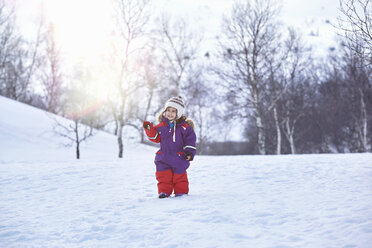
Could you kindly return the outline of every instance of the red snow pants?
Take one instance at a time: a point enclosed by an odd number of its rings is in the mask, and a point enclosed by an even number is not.
[[[173,189],[175,194],[188,194],[189,190],[189,184],[186,170],[183,174],[179,174],[175,173],[171,170],[166,170],[164,171],[157,171],[156,174],[156,178],[158,182],[157,187],[158,185],[158,193],[166,193],[170,195],[171,195],[173,191]]]

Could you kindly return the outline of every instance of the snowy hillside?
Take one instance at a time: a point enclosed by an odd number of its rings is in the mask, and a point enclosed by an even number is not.
[[[219,247],[356,247],[365,248],[372,246],[372,154],[257,156],[197,156],[188,171],[190,183],[190,195],[178,198],[158,199],[157,195],[153,161],[155,148],[136,144],[127,144],[124,160],[117,159],[115,137],[101,132],[82,148],[82,160],[74,160],[71,149],[60,146],[60,140],[51,133],[51,120],[43,111],[0,97],[0,247]]]
[[[53,127],[56,123],[54,119],[61,123],[70,123],[72,122],[64,119],[28,105],[17,102],[1,96],[0,97],[0,162],[14,161],[12,160],[21,161],[37,160],[44,161],[58,161],[61,159],[66,159],[75,160],[75,147],[66,147],[66,143],[70,143],[67,139],[57,135],[53,131]],[[93,159],[116,158],[118,151],[116,137],[110,134],[104,132],[100,132],[81,145],[81,157],[83,160],[88,158]],[[125,145],[131,145],[129,142]]]

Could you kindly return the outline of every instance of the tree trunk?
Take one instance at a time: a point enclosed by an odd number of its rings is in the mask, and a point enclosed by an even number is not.
[[[78,121],[75,120],[74,122],[75,124],[75,128],[76,144],[76,158],[79,159],[80,159],[80,151],[79,147],[80,143],[78,129],[79,131],[78,124],[79,124]]]
[[[76,158],[79,159],[80,159],[80,152],[79,145],[80,145],[78,141],[76,144]]]
[[[260,155],[264,155],[266,154],[265,147],[265,132],[262,119],[260,115],[261,114],[257,114],[256,119],[256,123],[258,130],[258,147],[259,153]]]
[[[118,127],[118,136],[117,140],[118,140],[119,153],[118,157],[121,158],[123,157],[123,138],[122,140],[123,126],[121,122]]]
[[[118,135],[118,128],[119,130],[118,126],[118,122],[119,121],[115,120],[115,124],[114,135]]]
[[[279,155],[281,154],[281,132],[279,123],[278,118],[277,109],[275,106],[273,109],[275,123],[276,127],[277,139],[277,149],[276,154]]]
[[[291,130],[290,123],[290,118],[288,117],[287,116],[286,123],[287,137],[290,144],[291,152],[291,154],[296,154],[296,150],[294,142],[294,126]]]
[[[252,87],[253,95],[255,110],[255,114],[256,124],[258,131],[258,150],[260,155],[264,155],[266,154],[265,145],[265,132],[261,110],[259,102],[258,95],[256,87]]]
[[[361,138],[362,150],[363,152],[367,152],[368,151],[367,138],[367,114],[366,105],[364,100],[364,96],[363,92],[361,88],[359,88],[361,100],[361,121],[362,125],[361,130]]]

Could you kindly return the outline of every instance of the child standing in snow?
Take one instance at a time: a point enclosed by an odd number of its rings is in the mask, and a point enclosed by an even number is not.
[[[181,196],[189,193],[189,184],[186,169],[188,168],[196,153],[196,136],[194,130],[194,125],[192,121],[183,115],[185,107],[182,98],[179,96],[170,98],[166,103],[164,109],[158,118],[159,124],[155,126],[151,123],[147,121],[144,121],[143,126],[146,134],[151,142],[160,143],[160,150],[156,152],[155,160],[156,168],[156,178],[158,182],[158,188],[159,198],[168,198],[174,190],[175,196]]]

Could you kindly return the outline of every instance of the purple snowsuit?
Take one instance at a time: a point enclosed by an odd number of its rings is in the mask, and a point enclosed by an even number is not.
[[[171,169],[175,173],[179,174],[183,174],[189,166],[190,162],[186,160],[186,155],[191,155],[191,161],[196,153],[196,136],[194,131],[192,127],[188,125],[186,121],[183,121],[174,125],[173,128],[170,128],[168,120],[164,117],[162,117],[162,122],[154,127],[156,129],[158,137],[152,140],[155,142],[160,140],[160,150],[156,153],[155,162],[157,171],[165,171]]]

